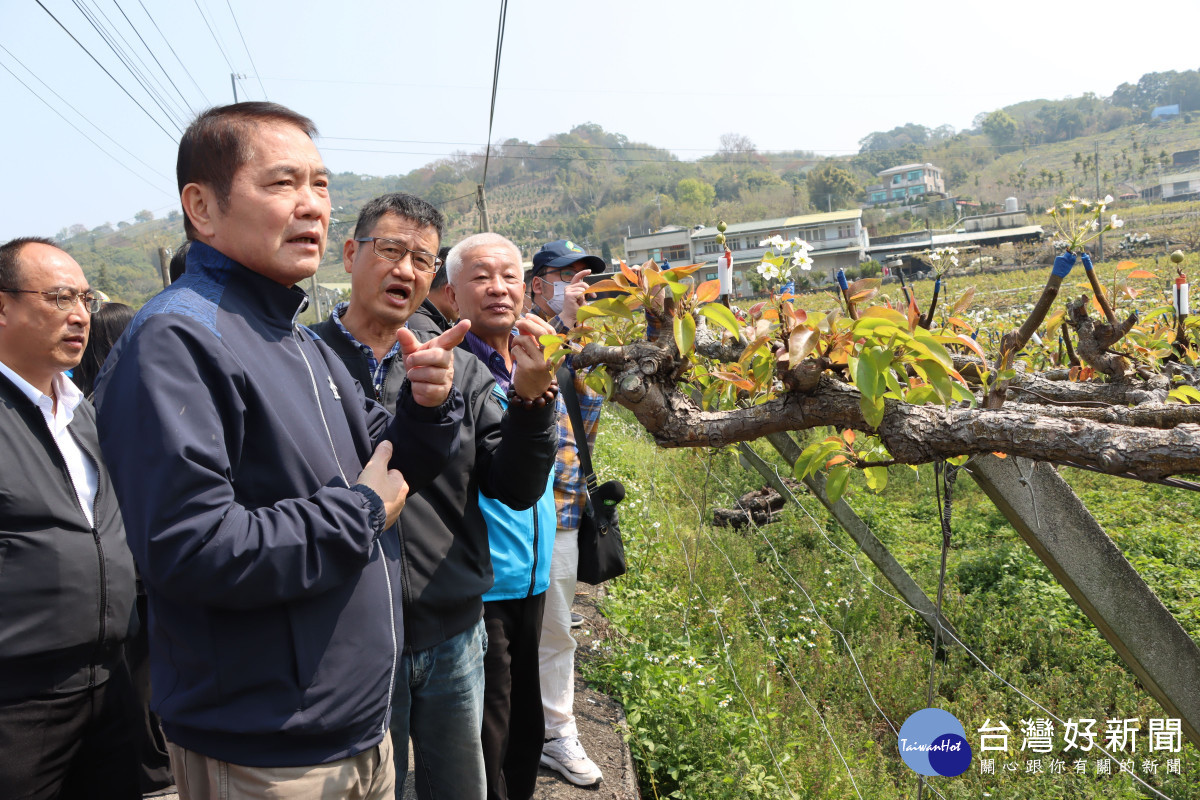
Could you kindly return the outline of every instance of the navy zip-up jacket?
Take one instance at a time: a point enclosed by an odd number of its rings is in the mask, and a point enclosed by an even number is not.
[[[401,470],[414,493],[434,478],[457,448],[463,401],[456,389],[441,409],[422,409],[402,387],[395,420],[365,395],[334,354],[294,322],[306,297],[241,266],[200,241],[192,244],[184,277],[147,303],[109,356],[96,390],[101,444],[119,499],[130,545],[148,591],[153,706],[170,741],[204,755],[248,766],[295,766],[327,763],[378,745],[387,728],[396,662],[402,643],[398,540],[394,528],[384,532],[381,498],[365,486],[353,484],[379,440],[394,441],[392,466]]]

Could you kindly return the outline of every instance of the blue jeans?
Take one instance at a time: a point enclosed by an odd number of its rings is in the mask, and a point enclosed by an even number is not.
[[[403,654],[397,675],[392,712],[391,732],[395,746],[393,752],[397,776],[396,796],[399,800],[408,768],[407,740],[411,735],[415,760],[414,768],[417,795],[420,800],[481,800],[485,797],[486,785],[481,737],[484,688],[484,654],[487,648],[487,637],[482,619],[469,629],[432,648]]]

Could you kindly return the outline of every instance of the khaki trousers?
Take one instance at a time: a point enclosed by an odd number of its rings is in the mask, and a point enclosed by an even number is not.
[[[168,742],[167,746],[180,800],[393,800],[395,793],[395,776],[390,735],[385,735],[379,745],[352,757],[321,765],[294,767],[251,767],[233,764],[208,757]]]

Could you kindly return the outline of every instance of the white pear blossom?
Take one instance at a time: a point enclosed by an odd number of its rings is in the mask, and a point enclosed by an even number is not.
[[[1110,227],[1114,229],[1120,228],[1125,225],[1125,221],[1118,219],[1117,215],[1113,214],[1111,217]]]
[[[783,248],[788,242],[781,236],[777,234],[759,242],[759,247]]]

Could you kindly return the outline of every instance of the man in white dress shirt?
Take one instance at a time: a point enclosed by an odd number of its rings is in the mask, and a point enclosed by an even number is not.
[[[7,798],[140,798],[129,676],[122,661],[122,645],[136,622],[134,569],[115,495],[100,456],[94,410],[64,373],[79,364],[87,342],[91,314],[100,304],[75,260],[49,240],[25,237],[0,246],[0,454],[0,608],[0,787]]]

